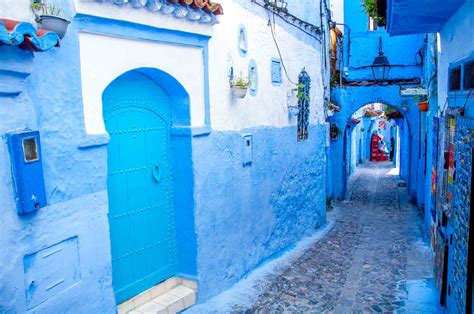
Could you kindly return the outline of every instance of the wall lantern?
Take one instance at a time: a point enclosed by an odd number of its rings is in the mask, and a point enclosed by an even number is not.
[[[390,70],[391,66],[387,57],[384,55],[382,47],[382,39],[380,36],[379,43],[379,55],[375,58],[373,64],[369,67],[371,67],[374,79],[377,82],[386,81],[389,75]]]

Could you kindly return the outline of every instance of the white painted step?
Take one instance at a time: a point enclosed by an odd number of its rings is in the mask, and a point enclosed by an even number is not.
[[[196,303],[197,284],[193,281],[186,280],[178,278],[171,278],[166,281],[123,303],[118,306],[118,313],[123,314],[127,313],[132,314],[147,314],[151,313],[168,314],[172,314],[180,312],[190,307]]]

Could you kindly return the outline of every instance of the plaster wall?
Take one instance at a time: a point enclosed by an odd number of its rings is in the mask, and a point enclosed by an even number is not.
[[[205,300],[225,290],[255,268],[273,256],[289,248],[300,238],[313,232],[325,223],[326,181],[325,148],[325,126],[313,126],[309,129],[312,135],[308,141],[299,143],[294,140],[295,127],[275,128],[271,127],[246,129],[245,133],[253,135],[254,154],[251,166],[242,167],[242,132],[214,131],[207,137],[195,138],[193,145],[193,154],[195,177],[195,198],[196,230],[198,237],[198,267],[200,287],[199,296],[200,300]]]
[[[82,14],[130,22],[165,29],[174,30],[205,35],[212,35],[212,27],[206,24],[193,23],[183,19],[179,19],[175,18],[171,15],[167,15],[158,13],[151,12],[143,7],[135,9],[129,5],[119,6],[100,1],[86,0],[66,0],[73,3],[74,5],[75,14],[79,13]]]
[[[31,1],[27,0],[5,0],[0,3],[0,7],[1,17],[16,20],[22,21],[33,22],[34,20],[34,16],[30,8]]]
[[[345,76],[349,80],[373,80],[372,70],[366,67],[372,64],[379,51],[379,39],[382,38],[383,46],[383,51],[392,66],[390,73],[390,79],[412,79],[421,77],[421,67],[417,65],[417,51],[423,46],[423,35],[415,35],[394,37],[390,37],[384,27],[380,27],[375,31],[368,31],[368,16],[363,12],[360,1],[344,1],[344,10],[345,22],[350,28],[350,56],[344,55],[345,65],[348,69],[348,75]],[[349,48],[349,40],[347,32],[344,38],[345,51],[347,52]],[[418,63],[422,62],[418,57]]]
[[[323,106],[324,93],[323,80],[327,80],[324,69],[321,44],[315,39],[302,34],[276,17],[275,36],[281,51],[284,63],[291,81],[297,82],[300,71],[304,68],[311,77],[310,132],[308,141],[297,143],[296,138],[296,118],[289,115],[287,106],[296,104],[296,97],[289,91],[295,87],[282,71],[282,83],[278,85],[271,84],[271,58],[279,58],[268,24],[268,15],[263,9],[248,1],[221,1],[228,13],[213,30],[213,35],[209,42],[210,112],[212,132],[208,137],[194,137],[193,142],[193,155],[195,179],[195,200],[196,230],[198,237],[198,269],[200,285],[200,300],[206,300],[229,287],[272,256],[286,249],[303,236],[311,233],[325,223],[326,181],[325,154],[326,134]],[[228,81],[229,65],[234,66],[234,74],[247,76],[250,60],[256,61],[258,72],[258,89],[255,97],[249,94],[243,99],[237,99],[232,96]],[[243,167],[243,135],[253,135],[253,160],[251,166]],[[248,35],[248,54],[242,57],[238,51],[238,31],[240,25],[244,25]],[[311,22],[319,15],[319,6],[308,2],[308,6],[297,4],[307,10],[305,19]]]
[[[248,1],[239,0],[235,1],[223,0],[222,3],[229,14],[222,18],[220,24],[214,26],[213,35],[209,43],[209,56],[211,115],[212,128],[219,131],[230,130],[240,130],[260,126],[279,127],[296,126],[296,118],[289,115],[287,106],[288,102],[294,106],[297,100],[291,91],[295,86],[287,78],[282,69],[282,84],[272,85],[271,74],[271,58],[280,58],[268,25],[268,16],[265,10]],[[297,83],[299,74],[303,68],[307,71],[311,78],[311,103],[310,120],[312,124],[324,123],[324,114],[323,107],[324,95],[323,78],[327,80],[323,65],[322,46],[317,40],[306,35],[276,17],[276,28],[274,33],[282,54],[283,61],[292,82]],[[247,95],[244,99],[237,99],[233,96],[228,82],[229,67],[233,66],[235,75],[247,76],[250,60],[255,60],[258,71],[258,88],[256,96]],[[248,36],[248,54],[243,57],[239,54],[238,47],[239,24],[245,26]],[[307,9],[312,8],[311,15],[319,17],[319,5],[315,8],[314,4]],[[300,7],[304,6],[298,3]]]
[[[84,136],[80,82],[80,68],[77,36],[72,35],[65,38],[60,49],[41,54],[27,53],[16,47],[1,46],[1,67],[12,66],[30,75],[24,84],[22,93],[15,97],[1,97],[0,105],[2,145],[0,145],[0,200],[0,219],[2,226],[0,233],[0,262],[3,266],[0,272],[0,313],[24,313],[28,310],[41,313],[56,312],[90,312],[115,313],[115,303],[112,288],[111,263],[107,214],[107,196],[105,189],[106,156],[103,150],[84,150],[78,148]],[[40,130],[46,195],[49,204],[36,213],[25,216],[17,216],[12,184],[10,156],[7,150],[5,133],[24,128]],[[44,264],[31,263],[31,257],[54,248],[60,253],[58,260],[49,260]],[[70,33],[75,33],[73,24]]]
[[[82,89],[84,108],[84,117],[86,132],[90,134],[106,134],[102,113],[102,92],[115,78],[128,71],[139,68],[156,68],[166,72],[176,78],[183,86],[190,96],[191,120],[191,126],[200,127],[205,125],[205,109],[204,69],[203,52],[201,48],[187,47],[114,37],[85,33],[79,33],[81,64]]]
[[[439,41],[440,39],[438,54],[438,102],[442,107],[446,104],[448,97],[448,72],[450,65],[473,56],[474,50],[474,35],[472,31],[474,24],[474,20],[472,16],[474,9],[474,0],[467,0],[450,19],[445,25],[440,32]],[[474,106],[472,101],[468,101],[466,108],[466,116],[474,116]],[[465,97],[459,97],[456,106],[463,106],[466,102]]]
[[[37,54],[26,53],[15,47],[0,47],[3,56],[11,56],[11,60],[2,59],[0,65],[18,62],[31,72],[22,92],[18,97],[1,99],[0,114],[4,122],[0,126],[0,134],[27,127],[41,132],[44,174],[48,206],[40,209],[37,214],[24,217],[17,216],[14,206],[9,156],[5,145],[0,145],[0,210],[0,220],[8,227],[0,229],[0,263],[5,266],[0,272],[0,312],[26,312],[27,308],[39,312],[68,312],[115,313],[116,307],[113,295],[106,192],[107,163],[106,148],[108,137],[103,127],[101,107],[101,89],[122,73],[137,67],[156,67],[169,73],[183,85],[190,97],[191,127],[201,127],[208,123],[208,131],[193,137],[191,133],[179,135],[191,147],[193,182],[186,188],[193,191],[194,200],[188,199],[188,206],[194,210],[194,219],[188,219],[182,229],[195,234],[197,245],[183,245],[183,249],[196,250],[197,274],[189,264],[183,272],[199,280],[199,299],[203,301],[229,287],[257,266],[288,248],[302,237],[311,233],[325,223],[326,183],[326,128],[323,124],[323,80],[329,81],[324,75],[321,43],[278,21],[276,27],[276,34],[290,78],[295,81],[304,67],[312,78],[309,141],[296,142],[296,119],[288,115],[287,94],[293,87],[284,76],[280,86],[271,85],[270,59],[278,56],[267,24],[266,11],[247,1],[221,0],[227,13],[214,28],[167,17],[154,18],[148,11],[79,0],[73,2],[78,13],[59,49]],[[37,305],[29,306],[24,257],[70,239],[78,257],[76,282],[50,295]],[[238,101],[232,97],[227,76],[230,58],[237,74],[240,69],[245,73],[252,58],[258,66],[259,84],[257,94]],[[204,41],[213,33],[209,48],[209,108],[207,102],[205,75],[206,55],[204,48],[153,42],[142,36],[158,29],[179,29],[180,41],[197,34]],[[237,50],[238,26],[245,24],[249,35],[249,54],[241,58]],[[254,140],[252,164],[243,168],[243,134],[251,134]],[[81,27],[89,21],[86,14],[126,20],[122,22],[101,19],[100,29],[94,33]],[[47,277],[51,268],[45,267],[33,272],[39,276]],[[107,30],[122,31],[121,36],[104,36]],[[62,265],[68,272],[72,265]],[[178,241],[186,241],[186,237],[178,237]],[[290,97],[292,105],[297,100]]]
[[[331,0],[329,6],[332,14],[332,18],[335,22],[340,23],[345,23],[344,14],[344,0]],[[342,32],[344,32],[344,27],[339,27]]]

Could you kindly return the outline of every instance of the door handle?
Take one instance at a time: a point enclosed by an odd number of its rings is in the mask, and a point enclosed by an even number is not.
[[[152,170],[152,176],[155,182],[158,183],[161,181],[161,171],[159,165],[155,165]]]

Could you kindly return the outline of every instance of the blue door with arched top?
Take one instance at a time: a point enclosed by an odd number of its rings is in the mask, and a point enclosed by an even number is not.
[[[110,142],[107,147],[108,159],[108,175],[107,182],[109,205],[109,220],[111,241],[113,276],[113,283],[117,304],[122,302],[148,289],[174,275],[176,271],[176,245],[172,166],[170,152],[170,139],[171,117],[169,97],[158,84],[145,75],[137,71],[132,71],[121,76],[109,85],[103,94],[103,110],[106,129],[110,136]]]

